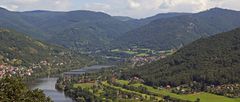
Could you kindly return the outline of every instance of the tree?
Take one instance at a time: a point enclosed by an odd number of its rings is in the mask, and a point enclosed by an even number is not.
[[[12,77],[5,77],[1,79],[0,80],[0,100],[4,102],[52,102],[50,98],[45,96],[45,95],[42,90],[37,89],[33,90],[29,90],[25,84],[23,83],[21,79]]]
[[[195,102],[200,102],[200,98],[197,98]]]

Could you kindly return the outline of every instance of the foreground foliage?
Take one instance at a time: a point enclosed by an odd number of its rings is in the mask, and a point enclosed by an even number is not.
[[[0,98],[1,102],[52,102],[50,98],[45,96],[45,95],[42,90],[37,89],[33,90],[29,90],[25,84],[21,81],[21,79],[10,77],[7,77],[0,79]]]

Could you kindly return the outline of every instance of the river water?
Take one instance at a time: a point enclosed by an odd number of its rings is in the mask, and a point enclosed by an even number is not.
[[[28,83],[29,87],[32,89],[36,89],[38,88],[43,90],[45,94],[51,98],[54,102],[75,102],[72,99],[64,95],[64,93],[56,90],[55,88],[55,84],[58,78],[54,77],[50,78],[41,78],[36,80],[31,83]],[[93,66],[82,68],[75,70],[73,70],[69,72],[64,72],[68,74],[74,73],[75,75],[78,71],[80,74],[84,71],[85,72],[89,72],[95,70],[99,70],[99,69],[111,67],[111,66],[100,65],[97,65]]]
[[[55,83],[56,83],[58,78],[40,78],[42,79],[38,79],[32,83],[31,83],[30,87],[31,89],[35,89],[38,88],[43,90],[45,94],[51,98],[54,102],[73,102],[72,99],[64,95],[64,93],[59,91],[55,89]]]

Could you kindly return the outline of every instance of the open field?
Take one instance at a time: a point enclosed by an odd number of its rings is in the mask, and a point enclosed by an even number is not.
[[[115,81],[124,85],[128,85],[129,81],[125,80],[117,80]]]
[[[196,94],[180,95],[173,93],[169,92],[171,91],[166,89],[160,89],[162,90],[155,89],[152,87],[141,84],[133,84],[130,86],[136,86],[134,87],[142,86],[146,87],[148,91],[158,94],[166,96],[168,96],[179,99],[185,100],[194,101],[198,98],[200,99],[200,102],[240,102],[240,98],[230,98],[226,97],[213,94],[204,92],[196,93]],[[118,80],[116,81],[122,84],[127,85],[128,85],[128,81],[124,80]]]
[[[132,55],[133,54],[137,54],[138,52],[128,50],[124,50],[114,49],[115,50],[111,50],[111,52],[118,53],[124,53]]]
[[[150,99],[150,95],[141,93],[139,92],[134,91],[125,89],[124,88],[111,85],[106,82],[103,82],[101,83],[107,86],[111,87],[117,90],[126,91],[124,92],[134,93],[140,95],[144,97],[147,97],[147,99]],[[161,97],[157,97],[158,100],[162,100],[162,98]],[[123,79],[122,82],[124,82]]]
[[[135,55],[140,57],[144,56],[149,56],[149,55],[145,53],[142,53]]]
[[[237,99],[231,98],[230,98],[222,96],[216,95],[209,93],[203,92],[194,94],[184,95],[180,95],[172,93],[168,90],[162,90],[157,92],[160,94],[166,95],[170,95],[168,96],[172,97],[185,100],[194,101],[198,98],[202,101],[199,102],[240,102],[240,98],[235,98]]]

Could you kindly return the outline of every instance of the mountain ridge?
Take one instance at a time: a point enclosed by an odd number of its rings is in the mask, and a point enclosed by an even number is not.
[[[50,11],[37,11],[15,12],[8,11],[0,14],[0,27],[4,28],[11,29],[18,31],[40,40],[46,41],[49,43],[57,44],[65,47],[77,50],[85,50],[90,51],[103,50],[115,48],[131,48],[132,46],[136,46],[153,49],[162,50],[166,50],[174,48],[178,48],[184,45],[186,45],[199,38],[204,37],[211,36],[218,33],[230,30],[236,28],[240,26],[240,22],[239,18],[240,14],[239,11],[236,11],[218,8],[214,8],[203,12],[191,14],[192,13],[168,13],[158,14],[154,16],[145,18],[140,20],[136,19],[124,21],[117,19],[110,15],[100,12],[95,12],[82,10],[70,11],[66,12]]]
[[[138,46],[142,47],[153,48],[158,48],[163,50],[168,49],[177,48],[182,45],[185,45],[192,42],[193,41],[202,37],[212,36],[213,35],[222,32],[237,28],[240,26],[240,12],[238,11],[229,10],[225,9],[214,8],[203,12],[187,15],[155,20],[148,24],[141,27],[128,32],[124,34],[115,42],[113,42],[117,45],[121,46],[125,46],[125,45],[129,47],[138,45]]]

